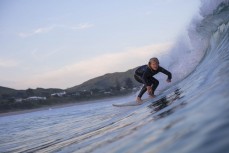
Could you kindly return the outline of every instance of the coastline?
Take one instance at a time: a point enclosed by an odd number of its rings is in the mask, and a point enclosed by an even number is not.
[[[79,105],[90,104],[102,102],[106,101],[110,101],[117,98],[123,98],[131,95],[132,94],[127,94],[129,95],[126,95],[114,97],[98,99],[86,101],[75,102],[58,104],[47,106],[42,106],[38,108],[27,109],[21,110],[12,110],[8,112],[0,112],[0,117],[16,115],[28,113],[40,111],[52,109],[55,109],[69,107]]]

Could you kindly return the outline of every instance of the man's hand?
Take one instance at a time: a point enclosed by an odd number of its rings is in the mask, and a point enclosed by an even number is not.
[[[147,86],[147,88],[148,94],[152,94],[152,87],[151,86]]]
[[[165,80],[169,83],[172,81],[169,79]]]

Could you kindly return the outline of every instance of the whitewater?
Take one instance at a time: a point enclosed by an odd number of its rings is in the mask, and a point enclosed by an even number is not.
[[[24,153],[28,152],[47,153],[53,152],[64,153],[72,152],[81,153],[87,153],[91,152],[100,153],[169,153],[225,153],[229,152],[229,66],[229,4],[228,0],[211,1],[202,1],[202,6],[200,10],[201,17],[193,21],[189,29],[189,40],[182,45],[183,41],[179,41],[169,52],[169,56],[163,55],[161,63],[167,63],[164,61],[169,61],[167,67],[175,74],[174,83],[170,86],[165,87],[163,91],[154,99],[152,99],[139,106],[125,107],[120,108],[116,107],[112,107],[112,103],[124,103],[133,100],[135,95],[107,100],[103,100],[99,102],[54,109],[50,109],[22,114],[0,117],[0,152],[9,152]]]

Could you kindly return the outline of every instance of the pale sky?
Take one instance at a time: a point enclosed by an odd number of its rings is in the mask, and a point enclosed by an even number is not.
[[[87,80],[106,73],[127,71],[127,70],[146,63],[151,56],[156,56],[168,50],[175,41],[177,37],[183,33],[194,15],[198,14],[198,9],[200,4],[199,0],[97,0],[0,0],[0,86],[3,86],[18,89],[22,89],[42,87],[45,88],[63,88],[63,89],[77,85]]]

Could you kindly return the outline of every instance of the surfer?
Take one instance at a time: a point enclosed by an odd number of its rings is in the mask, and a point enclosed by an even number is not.
[[[159,81],[153,77],[153,76],[159,72],[161,72],[167,75],[168,77],[166,81],[169,83],[170,83],[172,78],[172,74],[167,70],[163,68],[159,65],[159,60],[155,57],[154,57],[149,60],[148,65],[144,65],[137,68],[134,75],[135,80],[139,82],[140,83],[144,84],[144,85],[141,90],[136,99],[136,100],[138,103],[142,103],[143,102],[141,98],[143,94],[144,94],[147,90],[150,97],[153,98],[155,97],[154,93],[159,84]]]

